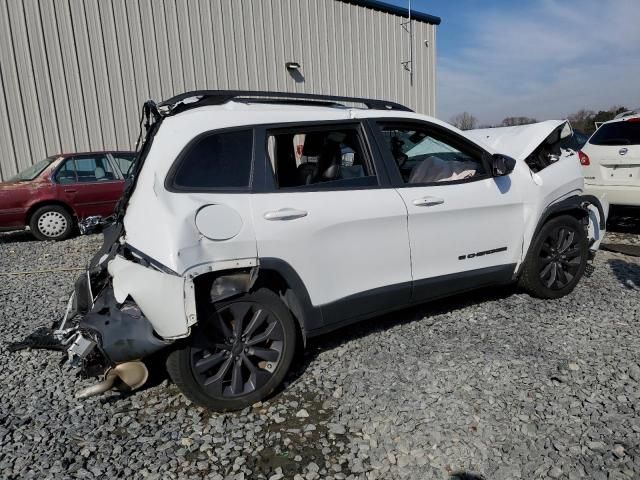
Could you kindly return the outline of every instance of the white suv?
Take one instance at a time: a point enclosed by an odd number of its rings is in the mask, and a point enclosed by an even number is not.
[[[640,206],[640,114],[636,112],[628,112],[622,116],[602,124],[591,137],[579,153],[585,179],[585,187],[587,192],[597,195],[606,194],[609,202],[614,205]]]
[[[388,311],[485,286],[519,281],[523,288],[541,298],[557,298],[572,292],[601,239],[609,206],[583,194],[583,181],[576,153],[559,151],[558,144],[571,131],[566,122],[541,123],[522,134],[516,129],[492,139],[490,134],[475,134],[503,145],[515,159],[498,153],[447,124],[389,102],[353,98],[260,92],[199,91],[181,95],[156,106],[152,101],[145,104],[146,137],[114,223],[105,233],[105,243],[76,284],[75,300],[55,334],[67,347],[70,360],[86,373],[105,377],[101,383],[80,393],[82,397],[106,390],[115,383],[135,389],[145,381],[146,369],[140,361],[162,348],[168,352],[167,369],[174,382],[194,403],[218,410],[241,409],[269,395],[283,380],[296,351],[309,338]],[[361,104],[368,108],[349,107],[344,104]]]

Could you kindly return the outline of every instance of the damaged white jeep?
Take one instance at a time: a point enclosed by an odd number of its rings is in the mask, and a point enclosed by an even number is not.
[[[480,287],[517,282],[535,297],[554,299],[570,293],[581,278],[604,233],[608,202],[583,193],[583,179],[577,154],[561,147],[572,128],[564,121],[464,133],[444,123],[390,102],[355,98],[260,92],[198,91],[181,95],[157,105],[150,101],[144,105],[145,133],[131,179],[119,206],[115,223],[106,230],[104,244],[78,282],[64,321],[54,333],[66,350],[71,363],[89,375],[102,377],[102,382],[79,393],[80,397],[104,391],[115,384],[136,389],[147,379],[144,359],[162,349],[168,353],[167,368],[173,382],[196,404],[216,410],[241,409],[270,395],[283,380],[294,359],[294,351],[309,338],[382,313]]]

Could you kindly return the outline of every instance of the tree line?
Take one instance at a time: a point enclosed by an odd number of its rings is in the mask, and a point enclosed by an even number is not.
[[[596,123],[605,122],[611,120],[618,114],[630,110],[623,106],[617,105],[609,108],[609,109],[596,112],[592,110],[582,109],[567,116],[574,130],[579,130],[589,134],[593,133],[596,128]],[[463,112],[454,116],[450,120],[451,124],[462,130],[468,130],[478,128],[485,128],[515,126],[535,123],[539,120],[531,117],[519,116],[505,117],[499,124],[493,125],[490,124],[480,125],[478,120],[475,116],[468,112]]]

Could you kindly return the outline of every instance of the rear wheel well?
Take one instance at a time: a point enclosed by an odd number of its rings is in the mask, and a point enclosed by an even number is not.
[[[73,209],[67,204],[61,201],[57,200],[46,200],[37,203],[31,206],[27,211],[25,224],[28,225],[31,220],[33,215],[39,208],[51,205],[59,206],[63,208],[73,217],[77,218],[77,216]]]
[[[262,288],[265,288],[275,293],[287,307],[296,321],[295,323],[299,342],[297,344],[302,345],[306,343],[306,336],[304,330],[304,317],[300,302],[293,290],[281,274],[274,270],[260,269],[256,278],[252,285],[247,282],[250,287],[248,291],[256,291]],[[251,268],[240,269],[216,271],[205,273],[194,278],[196,308],[199,316],[206,314],[205,310],[207,306],[211,304],[211,290],[215,280],[222,277],[236,277],[240,274],[249,276],[251,273]]]

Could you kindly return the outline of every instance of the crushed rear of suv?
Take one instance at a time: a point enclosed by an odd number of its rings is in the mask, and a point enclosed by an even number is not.
[[[167,369],[175,384],[195,403],[216,410],[241,409],[270,395],[285,377],[297,350],[308,338],[403,307],[481,287],[516,282],[533,295],[553,300],[573,291],[603,236],[608,204],[583,193],[583,180],[576,154],[556,147],[571,131],[566,122],[550,122],[518,130],[481,132],[473,139],[449,125],[391,102],[356,98],[262,92],[197,91],[143,107],[146,136],[112,226],[105,231],[104,244],[77,283],[63,321],[52,333],[74,367],[103,381],[78,393],[82,397],[105,391],[115,385],[133,390],[145,382],[147,374],[143,361],[163,348],[168,354]]]

